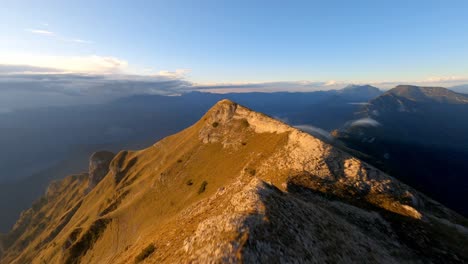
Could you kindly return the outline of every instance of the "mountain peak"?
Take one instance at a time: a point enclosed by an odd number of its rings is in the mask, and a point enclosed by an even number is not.
[[[227,133],[243,133],[248,130],[258,133],[282,133],[294,130],[297,130],[280,121],[261,113],[256,112],[248,108],[226,99],[223,99],[215,104],[205,115],[202,119],[206,128],[201,130],[200,134],[211,133],[218,134],[217,132],[223,131]],[[213,135],[211,135],[211,139],[210,141],[214,139]],[[203,141],[207,140],[206,137]]]
[[[361,85],[351,84],[347,86],[338,91],[339,94],[343,94],[343,95],[355,97],[360,98],[371,98],[376,97],[382,94],[382,91],[376,87],[369,85]]]
[[[340,90],[360,89],[364,89],[366,88],[375,89],[379,89],[375,87],[368,84],[350,84]]]

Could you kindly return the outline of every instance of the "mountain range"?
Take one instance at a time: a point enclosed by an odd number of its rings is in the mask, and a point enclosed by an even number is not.
[[[340,129],[337,138],[349,147],[363,154],[362,158],[383,170],[393,175],[398,175],[399,179],[424,192],[465,215],[468,215],[468,208],[465,203],[468,186],[468,166],[466,162],[468,158],[468,95],[457,93],[441,87],[421,87],[400,85],[371,100],[356,113],[359,118],[368,121],[367,125],[354,126],[352,122]]]
[[[268,263],[462,263],[468,261],[468,222],[465,218],[425,195],[384,172],[339,148],[275,119],[228,100],[222,100],[215,104],[193,125],[146,148],[139,151],[99,152],[92,155],[88,172],[70,176],[50,184],[45,195],[24,212],[9,233],[0,237],[1,263],[219,263],[223,262]]]

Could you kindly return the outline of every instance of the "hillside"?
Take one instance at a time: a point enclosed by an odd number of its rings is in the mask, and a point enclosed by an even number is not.
[[[89,173],[71,176],[51,185],[46,195],[31,208],[23,213],[11,232],[0,237],[1,263],[146,263],[269,262],[398,263],[452,263],[468,261],[468,232],[466,219],[390,176],[342,151],[331,146],[310,135],[271,118],[227,100],[219,102],[192,126],[145,149],[137,151],[121,151],[110,162],[111,152],[92,156]]]

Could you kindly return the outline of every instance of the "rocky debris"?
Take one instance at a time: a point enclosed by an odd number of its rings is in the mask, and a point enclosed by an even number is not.
[[[92,154],[89,161],[89,184],[88,189],[90,190],[96,186],[104,177],[109,171],[109,166],[111,162],[115,155],[114,153],[107,151],[99,151]]]
[[[418,263],[416,255],[408,248],[398,242],[398,238],[391,228],[391,224],[378,214],[342,203],[331,203],[327,200],[315,195],[308,196],[297,193],[286,193],[256,177],[249,182],[238,181],[220,190],[211,198],[201,202],[186,212],[179,221],[184,222],[202,215],[216,207],[225,209],[200,221],[196,230],[192,235],[184,240],[183,251],[177,253],[184,259],[183,263],[215,263],[219,261],[230,263],[397,263]]]
[[[245,132],[236,126],[241,120],[250,124],[246,129],[255,133],[288,133],[288,142],[284,147],[277,149],[273,155],[263,160],[257,170],[271,173],[272,168],[276,171],[281,170],[299,173],[305,172],[313,176],[312,179],[322,179],[322,186],[329,186],[321,190],[346,190],[355,194],[364,193],[373,198],[368,201],[387,209],[417,218],[423,217],[417,207],[421,207],[425,203],[419,199],[414,190],[371,166],[332,146],[307,133],[260,113],[255,112],[228,100],[221,100],[204,117],[205,124],[199,133],[200,140],[204,143],[222,143],[224,147],[237,146],[235,139],[239,140]]]

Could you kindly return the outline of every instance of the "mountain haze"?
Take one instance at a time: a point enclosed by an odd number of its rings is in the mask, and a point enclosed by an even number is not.
[[[51,185],[44,197],[23,213],[11,232],[1,237],[1,263],[156,263],[258,262],[411,263],[452,263],[468,261],[466,247],[468,240],[467,220],[433,200],[368,164],[310,135],[269,117],[227,100],[222,100],[213,107],[194,125],[145,149],[137,151],[121,151],[108,163],[113,154],[106,152],[93,155],[90,173],[70,176]]]

